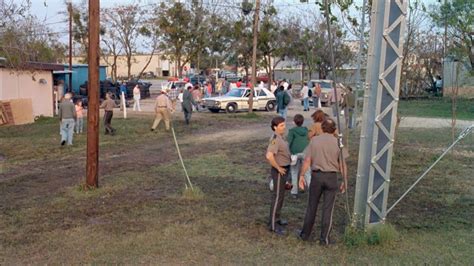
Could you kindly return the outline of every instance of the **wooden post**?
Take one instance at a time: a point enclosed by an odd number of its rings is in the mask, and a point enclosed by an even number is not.
[[[68,3],[69,21],[69,71],[70,69],[69,78],[69,91],[72,92],[73,92],[72,87],[72,26],[73,14],[72,3],[70,2]]]
[[[100,0],[89,0],[89,46],[88,55],[89,65],[88,72],[89,78],[88,87],[88,113],[87,148],[87,160],[86,167],[87,177],[86,184],[90,187],[98,187],[98,170],[99,162],[98,158],[99,130],[99,30],[100,24],[99,20]]]

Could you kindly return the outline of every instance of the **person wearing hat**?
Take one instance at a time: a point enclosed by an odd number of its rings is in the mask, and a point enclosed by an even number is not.
[[[172,109],[172,105],[170,100],[167,95],[165,90],[162,89],[160,95],[156,98],[155,105],[155,118],[153,124],[151,128],[151,131],[153,131],[157,128],[163,118],[164,122],[165,120],[165,125],[167,132],[170,128],[170,113]]]
[[[172,110],[175,111],[176,111],[176,105],[178,100],[179,92],[174,84],[171,87],[171,89],[167,88],[167,94],[169,99],[170,99],[172,106]]]

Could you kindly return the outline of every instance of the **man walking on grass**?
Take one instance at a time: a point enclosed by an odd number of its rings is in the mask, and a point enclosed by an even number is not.
[[[151,128],[151,131],[153,131],[157,128],[163,118],[164,122],[165,120],[165,125],[167,132],[170,128],[170,114],[172,110],[172,105],[170,100],[166,94],[166,90],[161,90],[161,91],[160,95],[156,98],[155,107],[155,113],[156,113],[154,122]]]
[[[60,122],[61,122],[60,126],[61,138],[61,146],[63,146],[67,143],[68,145],[72,145],[74,129],[75,125],[76,118],[76,114],[75,105],[71,101],[71,93],[66,93],[63,100],[59,106],[59,114],[58,112]]]

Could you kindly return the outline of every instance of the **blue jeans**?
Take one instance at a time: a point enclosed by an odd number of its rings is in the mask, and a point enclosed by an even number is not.
[[[72,118],[68,119],[62,119],[60,129],[61,127],[61,142],[65,140],[68,145],[72,145],[73,135],[75,123],[75,120]]]
[[[287,115],[287,108],[280,108],[278,114],[284,118],[286,119]]]
[[[75,128],[75,132],[78,133],[82,133],[83,131],[83,117],[79,117],[76,119]]]
[[[354,126],[354,109],[349,107],[345,107],[344,109],[344,113],[347,127],[350,129],[352,129]]]
[[[335,118],[339,115],[340,115],[340,111],[341,111],[339,108],[337,108],[336,103],[331,103],[331,106],[333,115]],[[339,114],[338,113],[336,109],[338,109],[339,109]]]
[[[291,194],[294,195],[298,194],[299,173],[300,173],[302,165],[303,165],[304,157],[304,153],[298,153],[300,154],[296,154],[298,158],[296,164],[290,166],[290,170],[292,183],[293,187],[291,190]],[[309,188],[309,185],[311,181],[311,170],[310,168],[304,173],[305,183],[307,188]]]
[[[309,98],[304,98],[303,100],[304,106],[304,110],[309,110]]]
[[[313,107],[314,105],[315,109],[319,109],[318,108],[319,97],[315,96],[313,96]]]

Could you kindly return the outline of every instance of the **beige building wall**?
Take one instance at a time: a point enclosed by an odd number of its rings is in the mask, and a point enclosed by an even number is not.
[[[157,76],[164,76],[168,73],[169,76],[172,76],[175,70],[174,62],[167,60],[162,60],[162,55],[158,54],[154,54],[151,59],[150,63],[147,67],[144,72],[152,71]],[[133,55],[132,60],[131,75],[137,76],[142,70],[144,68],[150,57],[150,55]],[[127,77],[127,65],[126,56],[122,55],[117,58],[117,73],[118,77]],[[107,66],[107,77],[111,77],[111,68],[103,57],[100,57],[100,64],[106,66]],[[73,57],[73,64],[78,64],[82,62],[83,57]],[[113,60],[112,56],[110,56],[106,59],[111,63]]]
[[[0,101],[18,99],[32,99],[33,116],[40,116],[40,115],[52,117],[53,115],[53,84],[52,71],[37,70],[33,72],[25,71],[16,71],[4,68],[0,68]]]

